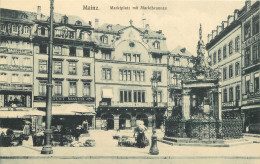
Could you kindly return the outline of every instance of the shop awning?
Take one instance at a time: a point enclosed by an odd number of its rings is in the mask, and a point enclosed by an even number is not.
[[[27,111],[0,111],[0,118],[26,118]]]
[[[102,98],[112,98],[113,96],[113,94],[112,89],[103,89],[102,92]]]
[[[55,115],[76,115],[80,114],[87,115],[95,115],[94,107],[90,106],[88,106],[80,104],[72,103],[74,104],[66,104],[59,106],[52,107],[52,114]]]

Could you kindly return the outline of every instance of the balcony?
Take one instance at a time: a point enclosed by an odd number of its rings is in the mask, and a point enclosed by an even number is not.
[[[118,101],[112,101],[110,102],[100,102],[99,106],[100,105],[101,106],[105,106],[120,107],[153,107],[153,103],[151,102],[140,103],[130,102],[126,102],[122,103]],[[162,102],[158,103],[157,107],[167,107],[167,103],[165,102]]]
[[[14,54],[25,55],[32,55],[32,51],[27,49],[18,49],[14,48],[0,47],[0,53]]]
[[[15,71],[19,71],[32,72],[33,71],[33,67],[29,66],[24,66],[14,65],[0,64],[0,69],[3,70]]]
[[[17,91],[15,90],[26,91],[32,91],[33,88],[32,85],[24,84],[0,84],[0,90],[13,90]]]
[[[246,93],[248,94],[243,94],[243,100],[251,99],[258,98],[260,97],[260,90],[259,90],[255,92]]]

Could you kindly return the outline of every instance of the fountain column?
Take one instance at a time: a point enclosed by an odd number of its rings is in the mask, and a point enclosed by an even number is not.
[[[188,89],[183,89],[182,98],[182,105],[183,103],[182,108],[183,119],[186,120],[190,119],[190,103],[191,105],[190,100],[190,91],[192,90]]]

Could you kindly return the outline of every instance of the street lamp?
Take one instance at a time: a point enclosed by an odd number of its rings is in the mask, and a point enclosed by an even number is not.
[[[50,36],[49,47],[48,66],[48,75],[47,90],[46,109],[46,129],[44,133],[45,133],[45,142],[43,147],[41,151],[41,154],[53,154],[53,152],[51,142],[51,132],[52,134],[51,126],[52,108],[52,66],[53,48],[53,14],[54,4],[53,6],[54,0],[50,0]]]
[[[154,110],[153,127],[152,133],[153,132],[151,139],[152,142],[151,145],[149,153],[152,155],[158,155],[159,153],[158,146],[157,148],[157,143],[156,126],[156,108],[155,108],[157,105],[157,95],[158,81],[159,81],[157,77],[157,76],[154,75],[151,79],[151,84],[153,95],[153,106]]]

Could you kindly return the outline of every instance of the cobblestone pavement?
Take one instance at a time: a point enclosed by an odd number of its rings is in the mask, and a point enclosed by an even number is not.
[[[260,143],[255,143],[231,147],[203,147],[181,146],[172,146],[162,143],[158,142],[158,147],[160,152],[158,156],[149,155],[149,146],[145,148],[125,147],[121,147],[117,146],[117,140],[112,139],[112,136],[117,132],[113,131],[105,131],[97,130],[95,131],[90,131],[90,136],[96,140],[96,147],[53,147],[54,154],[48,155],[44,155],[40,154],[42,147],[33,147],[31,139],[25,142],[24,142],[23,146],[13,147],[2,147],[0,150],[0,158],[7,158],[37,159],[41,158],[46,159],[50,158],[79,159],[97,159],[101,158],[124,159],[151,159],[155,158],[162,159],[201,159],[205,158],[216,159],[222,158],[223,159],[260,159]],[[128,135],[133,136],[133,130],[127,130],[125,131],[120,131],[121,135]],[[163,137],[163,133],[158,130],[158,138]],[[150,138],[152,133],[149,131],[146,133],[148,138]]]

